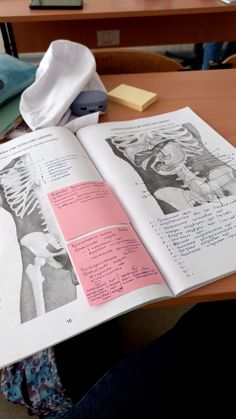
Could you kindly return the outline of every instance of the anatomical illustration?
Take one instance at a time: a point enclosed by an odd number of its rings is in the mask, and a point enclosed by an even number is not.
[[[12,160],[0,170],[0,212],[10,224],[15,223],[15,238],[18,244],[9,244],[9,259],[8,268],[11,269],[11,264],[17,262],[20,267],[18,271],[18,278],[20,282],[19,305],[20,319],[22,323],[60,307],[76,299],[76,285],[78,285],[70,260],[63,244],[49,204],[41,183],[36,167],[28,153]],[[10,246],[19,246],[18,261],[10,261]],[[17,292],[17,286],[12,286],[12,293]],[[11,277],[12,284],[17,280]]]
[[[115,154],[130,164],[140,176],[149,193],[156,199],[164,214],[168,214],[180,210],[189,208],[216,201],[227,196],[236,195],[236,172],[232,163],[233,159],[231,155],[220,155],[217,150],[213,153],[207,149],[197,129],[190,122],[180,123],[166,120],[157,124],[154,129],[140,133],[121,136],[114,136],[106,139]]]

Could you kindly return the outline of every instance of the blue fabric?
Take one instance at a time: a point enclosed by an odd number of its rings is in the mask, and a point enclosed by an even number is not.
[[[212,62],[216,62],[219,60],[224,42],[211,42],[209,43],[205,43],[204,46],[203,62],[202,69],[204,70],[209,69],[209,64],[212,60]]]
[[[13,403],[27,407],[29,412],[34,415],[46,415],[47,419],[60,418],[73,406],[73,402],[66,394],[58,373],[54,352],[52,347],[41,351],[25,359],[7,367],[3,368],[1,380],[1,392],[7,400]]]
[[[0,54],[0,105],[2,104],[12,97],[20,93],[27,87],[32,84],[35,78],[36,67],[30,64],[26,63],[19,59],[4,53]]]

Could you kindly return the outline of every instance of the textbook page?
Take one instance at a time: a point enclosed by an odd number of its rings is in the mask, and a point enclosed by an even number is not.
[[[107,186],[75,136],[63,127],[41,129],[0,145],[0,229],[1,233],[0,250],[0,332],[1,336],[0,355],[0,367],[7,365],[83,331],[120,314],[151,301],[171,297],[171,292],[131,226],[127,215]]]
[[[176,295],[231,273],[236,269],[235,249],[236,245],[236,182],[235,149],[188,107],[167,114],[130,121],[100,124],[80,129],[77,135],[100,172],[124,207],[136,231]]]

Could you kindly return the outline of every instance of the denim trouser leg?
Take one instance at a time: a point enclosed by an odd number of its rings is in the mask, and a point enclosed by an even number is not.
[[[223,46],[223,42],[212,42],[208,43],[205,43],[204,45],[203,62],[202,69],[208,69],[209,67],[209,62],[212,61],[216,61],[219,59],[222,47]]]
[[[97,383],[63,419],[142,419],[209,418],[217,417],[222,412],[222,417],[228,417],[226,411],[234,411],[235,389],[235,383],[231,386],[231,380],[235,381],[236,365],[235,327],[236,313],[236,301],[213,303],[201,303],[189,310],[177,323],[172,329],[139,352],[119,363],[100,379]]]

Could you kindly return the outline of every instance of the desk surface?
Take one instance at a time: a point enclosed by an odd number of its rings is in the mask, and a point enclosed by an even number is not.
[[[53,10],[47,11],[29,10],[29,0],[0,0],[0,22],[8,23],[8,26],[12,26],[13,31],[9,27],[5,36],[17,51],[22,53],[46,51],[50,43],[56,39],[68,39],[84,44],[90,48],[110,46],[118,46],[122,47],[177,44],[188,43],[197,43],[221,41],[228,41],[236,39],[236,5],[227,5],[219,0],[114,0],[84,0],[84,8],[80,10]],[[98,37],[101,31],[116,31],[115,39],[106,38],[101,42]]]
[[[8,21],[13,22],[22,22],[54,20],[67,20],[109,18],[139,17],[148,16],[158,16],[212,13],[216,13],[236,11],[236,5],[227,5],[218,0],[158,0],[160,1],[152,0],[121,0],[117,1],[111,0],[84,0],[84,6],[82,10],[34,10],[29,10],[29,0],[0,0],[0,21],[4,22]]]
[[[107,114],[101,118],[101,122],[133,119],[173,111],[183,107],[188,106],[226,139],[231,143],[236,146],[236,129],[235,120],[236,98],[236,69],[230,70],[197,71],[183,72],[159,73],[148,74],[103,76],[102,79],[107,89],[109,90],[118,84],[124,83],[149,90],[157,93],[159,97],[158,101],[152,105],[143,112],[136,111],[118,104],[110,103]],[[202,301],[206,301],[236,298],[236,273],[227,277],[177,298],[159,303],[157,305],[184,304],[190,304]]]

